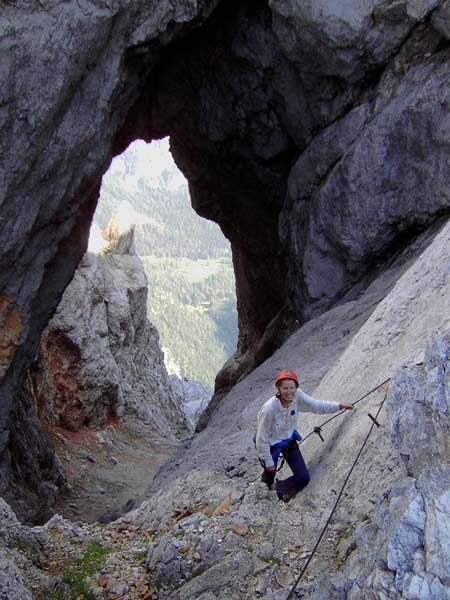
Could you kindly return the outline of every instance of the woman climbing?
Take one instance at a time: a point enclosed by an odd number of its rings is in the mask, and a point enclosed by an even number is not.
[[[260,479],[271,489],[276,489],[279,498],[287,502],[301,489],[306,486],[309,481],[309,474],[305,463],[297,444],[301,437],[296,429],[299,412],[312,412],[317,414],[332,413],[341,410],[353,410],[352,404],[325,401],[316,399],[308,395],[300,389],[297,375],[293,370],[285,369],[278,374],[275,380],[277,390],[276,395],[265,402],[258,414],[258,423],[256,437],[256,446],[259,458],[264,470]],[[274,482],[278,458],[282,453],[293,473],[292,477]]]

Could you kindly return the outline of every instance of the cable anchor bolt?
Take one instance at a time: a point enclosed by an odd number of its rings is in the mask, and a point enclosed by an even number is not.
[[[315,428],[314,426],[314,433],[316,433],[320,438],[322,442],[324,442],[324,438],[322,437],[321,432],[322,431],[321,427],[316,426]]]
[[[377,427],[380,427],[380,425],[374,417],[369,413],[368,414],[369,417]]]

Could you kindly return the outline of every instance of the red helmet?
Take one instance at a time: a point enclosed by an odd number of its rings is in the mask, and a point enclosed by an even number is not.
[[[294,371],[287,369],[283,369],[285,370],[280,371],[276,377],[275,381],[276,386],[280,380],[287,379],[293,380],[296,384],[297,388],[299,385],[299,383],[297,375]]]

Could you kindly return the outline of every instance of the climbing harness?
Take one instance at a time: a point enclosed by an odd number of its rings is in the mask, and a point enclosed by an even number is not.
[[[300,442],[302,438],[296,429],[293,433],[288,439],[282,440],[276,443],[270,447],[272,457],[275,464],[276,464],[280,456],[283,449],[288,447],[291,443],[296,441]]]
[[[347,483],[360,457],[375,426],[379,427],[380,425],[377,420],[383,406],[387,397],[387,391],[375,416],[368,414],[372,421],[371,426],[361,447],[348,472],[337,498],[330,514],[326,522],[308,559],[304,565],[302,570],[295,581],[286,599],[287,600],[291,599],[300,581],[307,569],[314,556],[326,530],[334,514],[345,489]],[[360,401],[387,383],[391,379],[389,378],[356,402],[354,404]]]
[[[271,455],[274,463],[276,465],[281,454],[283,449],[287,447],[294,442],[301,442],[302,438],[298,431],[294,430],[293,434],[288,439],[282,440],[273,444],[270,448]],[[279,467],[276,468],[276,472],[281,471],[284,465],[285,461],[284,456],[283,456]],[[266,468],[263,460],[258,457],[261,465],[264,469]],[[256,449],[256,432],[253,436],[253,441]]]

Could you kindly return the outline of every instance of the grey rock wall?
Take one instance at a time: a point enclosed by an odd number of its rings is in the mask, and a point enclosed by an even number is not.
[[[170,383],[175,394],[179,399],[180,405],[186,416],[189,430],[194,433],[198,421],[202,413],[207,407],[211,399],[212,391],[200,382],[179,377],[175,374],[170,374]]]
[[[388,408],[392,421],[392,442],[398,453],[404,475],[395,481],[379,502],[374,517],[359,527],[356,537],[356,549],[345,570],[315,595],[316,600],[333,597],[355,599],[387,596],[393,598],[438,600],[450,597],[449,529],[450,517],[450,471],[448,461],[450,454],[450,379],[449,375],[450,337],[436,336],[415,365],[411,365],[396,375],[391,385],[388,397]]]
[[[186,432],[187,425],[180,399],[174,394],[164,363],[164,357],[159,345],[159,333],[147,318],[147,282],[143,266],[134,249],[133,228],[111,243],[103,254],[86,253],[81,262],[70,285],[66,289],[56,312],[43,334],[40,353],[30,372],[29,386],[41,420],[50,424],[77,431],[83,426],[94,427],[104,425],[108,420],[128,415],[136,416],[142,425],[162,437],[173,441]]]
[[[48,437],[44,432],[36,413],[36,408],[29,394],[25,390],[20,396],[14,410],[13,417],[14,424],[9,433],[10,437],[11,459],[4,470],[2,475],[5,488],[2,496],[14,509],[20,519],[25,522],[44,523],[53,513],[53,508],[59,495],[68,491],[64,471]]]
[[[386,255],[388,249],[398,243],[399,237],[411,238],[437,215],[449,207],[446,172],[448,138],[446,131],[448,117],[441,107],[448,103],[447,68],[440,58],[430,57],[419,65],[412,66],[401,80],[377,106],[365,103],[353,110],[343,119],[317,137],[303,154],[291,172],[288,187],[288,202],[284,209],[282,233],[293,253],[290,271],[294,281],[303,280],[305,288],[292,287],[298,310],[306,306],[305,314],[310,315],[347,291],[360,277],[368,262],[376,263]],[[382,91],[388,77],[387,73],[379,84]],[[330,148],[323,154],[323,146]],[[405,146],[410,150],[405,156]]]
[[[1,16],[0,125],[0,251],[0,493],[10,492],[13,474],[20,478],[11,432],[22,429],[21,438],[27,440],[27,422],[15,423],[27,369],[35,355],[41,335],[85,251],[100,180],[112,157],[134,139],[171,135],[174,156],[189,181],[193,205],[200,214],[217,221],[232,244],[237,283],[240,338],[238,352],[218,379],[223,391],[269,356],[293,328],[344,299],[354,298],[374,275],[374,268],[388,264],[395,254],[449,210],[448,125],[449,2],[411,0],[320,2],[210,0],[149,2],[114,0],[110,2],[3,3]]]

